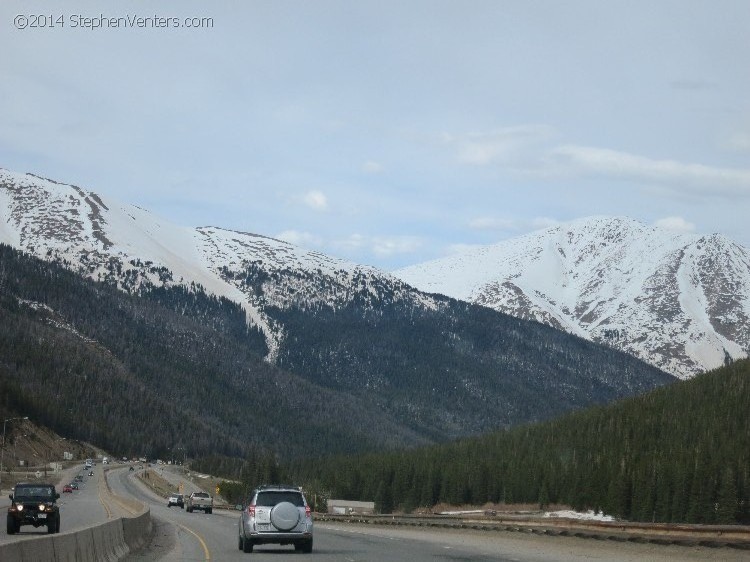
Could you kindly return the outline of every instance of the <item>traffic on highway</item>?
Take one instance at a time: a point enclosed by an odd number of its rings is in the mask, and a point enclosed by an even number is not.
[[[92,470],[93,466],[87,469],[84,465],[78,465],[58,473],[50,473],[48,477],[32,475],[19,483],[31,483],[36,488],[56,480],[61,482],[51,486],[59,496],[54,501],[55,509],[51,510],[55,515],[55,522],[51,532],[47,520],[48,516],[46,513],[44,523],[36,527],[27,523],[17,528],[10,523],[13,518],[13,502],[8,495],[0,499],[0,514],[6,522],[6,532],[0,535],[0,544],[31,537],[42,536],[52,533],[72,531],[85,528],[123,514],[122,509],[116,504],[106,501],[101,493],[104,475],[101,468]],[[15,494],[15,499],[19,501],[23,497]],[[9,534],[7,531],[12,528],[14,532]],[[18,488],[18,482],[14,488]]]
[[[314,523],[314,548],[312,515],[302,493],[286,487],[258,488],[242,507],[214,505],[214,509],[190,512],[176,505],[173,493],[159,494],[147,485],[150,475],[179,490],[182,497],[208,493],[188,477],[182,467],[168,466],[150,467],[137,464],[112,464],[108,467],[79,465],[65,471],[57,486],[61,533],[73,532],[120,517],[130,517],[125,502],[113,501],[114,496],[144,503],[150,512],[153,531],[142,548],[123,557],[128,562],[145,562],[195,560],[282,560],[287,556],[302,556],[340,562],[396,560],[415,562],[441,560],[561,562],[598,559],[619,562],[716,560],[717,556],[726,561],[747,560],[747,553],[737,550],[589,540],[573,537],[552,537],[517,532],[406,528],[324,521]],[[17,532],[0,534],[0,547],[7,542],[45,537],[48,533],[47,527],[24,526]],[[0,509],[6,517],[11,503],[9,497],[0,503]],[[282,531],[275,540],[263,535],[268,530]],[[78,488],[65,493],[62,488],[78,482]],[[275,506],[281,506],[275,519],[271,514]]]

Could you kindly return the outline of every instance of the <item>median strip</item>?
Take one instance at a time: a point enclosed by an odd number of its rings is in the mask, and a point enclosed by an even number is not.
[[[99,501],[105,510],[108,519],[112,519],[112,511],[108,504],[104,501],[103,491],[106,495],[106,472],[99,480],[97,489]]]

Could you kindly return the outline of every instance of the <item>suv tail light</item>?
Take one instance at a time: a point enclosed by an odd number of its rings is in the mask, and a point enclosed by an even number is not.
[[[248,505],[247,508],[247,514],[252,517],[255,517],[256,509],[255,505]]]
[[[305,514],[307,518],[310,518],[311,516],[311,509],[309,505],[306,505],[305,508]]]

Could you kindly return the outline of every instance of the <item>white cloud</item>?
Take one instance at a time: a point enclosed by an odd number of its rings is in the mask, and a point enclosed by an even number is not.
[[[452,135],[448,133],[442,133],[441,142],[457,147],[459,161],[466,164],[482,166],[492,164],[508,164],[526,160],[529,154],[529,150],[540,143],[550,140],[557,134],[554,128],[546,125],[537,125],[533,124],[502,128],[491,132],[477,133],[462,135]]]
[[[700,79],[683,79],[670,82],[671,87],[678,90],[695,91],[700,91],[713,90],[717,89],[717,84],[711,81]]]
[[[532,228],[537,229],[545,229],[557,226],[563,222],[553,218],[547,217],[535,217],[530,223]]]
[[[547,228],[560,225],[561,221],[548,217],[537,217],[530,220],[507,219],[503,218],[487,217],[478,217],[469,221],[469,227],[476,230],[513,231],[522,231],[531,229],[535,230]]]
[[[376,174],[382,172],[383,168],[381,164],[373,161],[368,161],[363,164],[362,169],[365,173],[372,174]]]
[[[738,132],[731,135],[727,141],[727,147],[731,150],[739,152],[750,152],[750,133]]]
[[[672,216],[656,220],[654,226],[668,230],[681,233],[690,233],[695,231],[695,224],[689,222],[681,217]]]
[[[552,153],[561,163],[583,172],[587,172],[615,177],[644,180],[667,184],[674,184],[705,190],[707,194],[715,194],[715,190],[722,188],[727,193],[750,192],[750,169],[732,169],[713,167],[697,164],[684,163],[672,160],[657,160],[624,152],[599,148],[570,145],[556,147]]]
[[[295,230],[286,230],[276,235],[275,238],[288,242],[297,246],[309,248],[312,247],[320,247],[324,244],[321,238],[308,232],[302,232]]]
[[[422,241],[420,238],[411,236],[391,236],[389,237],[377,237],[372,240],[371,248],[376,256],[385,257],[400,254],[409,254],[414,253],[422,247]]]
[[[358,252],[367,251],[379,257],[387,257],[391,256],[415,253],[423,247],[423,241],[421,238],[412,236],[389,236],[369,237],[358,234],[353,234],[347,238],[336,242],[335,241],[334,246],[348,252]]]
[[[479,217],[472,219],[469,223],[469,228],[476,230],[514,230],[518,228],[516,221],[510,219],[506,219],[490,217]]]
[[[312,190],[305,194],[303,198],[304,203],[309,207],[315,210],[326,210],[328,205],[327,197],[320,191],[316,190]]]
[[[359,234],[352,234],[347,238],[333,242],[333,246],[349,252],[354,251],[358,251],[365,247],[367,243],[366,238]]]
[[[445,247],[445,253],[449,255],[466,253],[466,252],[476,248],[480,248],[484,246],[480,244],[473,244],[458,243],[454,244],[451,244]]]

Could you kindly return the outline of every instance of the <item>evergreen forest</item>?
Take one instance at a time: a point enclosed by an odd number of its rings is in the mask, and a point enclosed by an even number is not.
[[[268,316],[282,328],[283,338],[276,363],[268,363],[265,335],[247,324],[245,311],[236,303],[207,294],[200,286],[119,286],[116,274],[123,264],[113,263],[101,281],[88,280],[60,265],[40,260],[0,245],[0,411],[20,412],[66,437],[87,441],[120,455],[170,458],[177,449],[191,459],[218,455],[237,458],[268,453],[285,460],[301,456],[360,453],[414,447],[549,418],[571,410],[620,398],[673,382],[674,378],[628,355],[534,323],[444,298],[434,311],[396,300],[385,285],[374,292],[359,278],[346,290],[355,297],[337,306],[267,308]],[[321,282],[316,273],[285,283],[282,272],[262,282],[287,286]],[[157,268],[153,273],[167,280],[171,275]],[[257,293],[274,288],[260,284]]]
[[[594,407],[542,423],[526,425],[481,436],[409,451],[312,459],[287,466],[285,476],[336,498],[375,501],[380,512],[405,511],[447,503],[452,505],[498,503],[567,504],[578,510],[592,509],[633,521],[720,524],[750,523],[750,360],[742,360],[717,370],[610,405]]]
[[[170,458],[179,450],[196,468],[240,480],[228,493],[238,501],[254,484],[293,481],[322,496],[375,501],[382,512],[447,504],[509,503],[568,504],[578,509],[596,509],[629,520],[674,522],[731,523],[750,521],[750,361],[740,361],[684,383],[621,353],[542,326],[448,299],[439,310],[425,310],[382,296],[381,302],[304,310],[300,306],[268,311],[286,333],[276,366],[263,359],[268,351],[263,334],[248,325],[241,306],[192,286],[151,287],[146,291],[126,293],[110,281],[95,282],[0,244],[0,415],[26,416],[66,437],[86,441],[119,455]]]
[[[264,338],[246,325],[244,312],[237,304],[205,294],[199,287],[166,287],[141,295],[129,295],[108,284],[89,281],[57,265],[31,258],[0,244],[0,415],[24,415],[66,437],[89,442],[120,456],[158,458],[172,458],[176,449],[189,459],[217,455],[241,458],[276,450],[273,444],[284,443],[283,454],[289,456],[324,452],[374,450],[429,442],[392,422],[391,418],[371,405],[334,390],[325,389],[267,363],[262,358],[266,351]],[[352,422],[341,428],[333,423],[335,415],[346,415]]]

